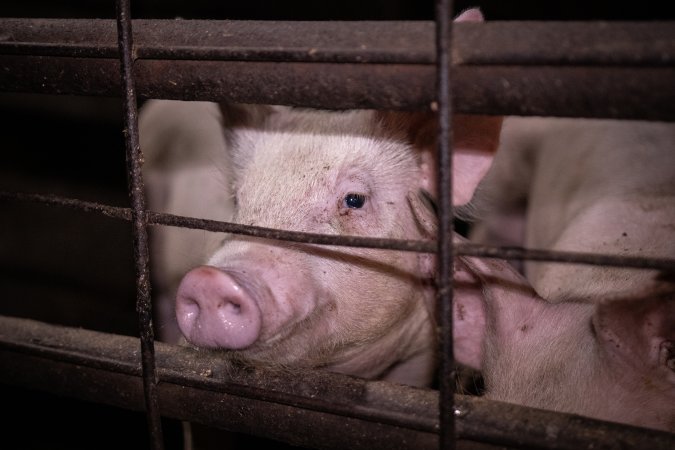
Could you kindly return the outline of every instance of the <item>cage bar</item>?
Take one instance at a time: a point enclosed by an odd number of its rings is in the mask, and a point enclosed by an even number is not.
[[[337,235],[329,235],[281,230],[235,223],[147,211],[147,220],[149,225],[161,225],[245,235],[263,238],[322,245],[348,246],[432,253],[438,251],[436,242],[421,240],[406,240],[359,236]],[[621,255],[559,251],[513,247],[500,247],[467,243],[455,243],[454,247],[457,255],[519,260],[533,260],[566,263],[575,263],[661,270],[667,272],[675,272],[675,258],[657,258]],[[0,191],[0,199],[32,202],[96,213],[122,220],[131,221],[131,209],[71,198],[41,194]]]
[[[128,187],[131,206],[131,216],[137,291],[136,308],[138,315],[141,352],[143,388],[151,446],[154,450],[162,450],[164,446],[157,392],[157,377],[155,366],[154,334],[152,326],[152,308],[150,292],[149,256],[146,202],[142,174],[142,155],[139,143],[137,100],[132,70],[133,60],[132,53],[133,45],[130,14],[130,0],[117,0],[116,5],[121,81],[124,89],[125,135]]]
[[[134,19],[133,24],[135,48],[139,59],[229,60],[246,61],[423,64],[435,64],[435,23],[428,21],[331,21],[325,22],[283,21],[173,20],[148,20]],[[570,65],[672,67],[675,63],[675,32],[671,22],[582,22],[488,21],[484,23],[455,23],[451,32],[453,61],[457,64],[490,65]],[[42,55],[47,56],[117,58],[116,28],[113,19],[50,19],[0,18],[3,34],[0,38],[0,54]]]
[[[342,22],[319,24],[309,22],[151,21],[134,21],[137,58],[133,69],[138,98],[163,98],[295,105],[330,109],[369,108],[411,109],[428,107],[435,99],[435,62],[432,22]],[[460,112],[513,115],[544,115],[659,120],[675,120],[675,32],[669,22],[621,23],[572,22],[541,25],[535,22],[457,23],[453,48],[453,107]],[[102,20],[27,19],[0,19],[4,33],[0,42],[0,91],[117,96],[124,94],[114,75],[119,72],[113,21]],[[33,69],[39,65],[43,69],[38,75]],[[603,43],[612,42],[611,50]],[[272,36],[279,38],[272,46]]]
[[[174,346],[156,342],[159,407],[163,416],[202,423],[219,428],[250,433],[298,445],[329,449],[438,448],[438,391],[381,382],[375,382],[319,370],[275,371],[227,363],[214,351]],[[137,338],[48,324],[31,320],[0,316],[0,382],[134,410],[145,410]],[[675,444],[675,434],[487,400],[477,397],[455,395],[458,449],[495,448],[473,446],[482,443],[519,448],[576,449],[589,447],[607,449],[643,448],[670,450]]]
[[[437,245],[437,260],[438,268],[436,297],[439,313],[438,341],[439,363],[438,371],[439,381],[439,420],[440,426],[439,449],[455,450],[456,431],[454,408],[455,382],[456,378],[453,345],[453,229],[452,183],[452,145],[453,135],[452,122],[451,95],[452,83],[450,74],[452,41],[451,34],[452,0],[436,0],[435,7],[436,39],[436,102],[438,106],[437,166],[438,218]]]

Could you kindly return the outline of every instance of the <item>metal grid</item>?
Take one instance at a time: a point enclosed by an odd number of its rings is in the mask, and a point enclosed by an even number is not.
[[[550,47],[513,46],[491,52],[487,47],[471,45],[482,41],[482,34],[466,40],[466,47],[452,46],[451,1],[437,1],[435,32],[436,55],[406,51],[400,54],[333,51],[278,51],[267,49],[215,49],[204,43],[196,46],[133,46],[129,0],[117,0],[117,51],[111,50],[108,42],[91,44],[91,35],[78,44],[52,45],[50,36],[44,43],[2,43],[3,62],[10,72],[0,89],[92,94],[123,93],[125,108],[125,131],[131,208],[119,208],[51,196],[0,192],[0,198],[24,200],[94,211],[132,221],[142,361],[142,391],[153,449],[163,448],[155,348],[152,327],[148,264],[147,226],[151,224],[170,225],[321,244],[357,246],[439,253],[439,297],[442,312],[440,387],[437,418],[429,415],[431,398],[417,396],[417,408],[386,414],[387,397],[406,397],[406,388],[378,385],[383,396],[369,405],[376,412],[360,411],[359,405],[344,403],[331,408],[320,400],[315,404],[283,388],[291,380],[263,383],[248,374],[241,375],[245,386],[232,389],[236,394],[292,406],[336,414],[342,420],[353,415],[366,421],[365,429],[383,424],[410,428],[432,436],[406,438],[427,447],[436,441],[435,434],[439,432],[441,448],[455,448],[456,436],[500,444],[574,448],[587,437],[602,443],[667,449],[673,438],[666,433],[645,430],[500,404],[483,405],[479,399],[455,400],[451,336],[452,268],[453,255],[463,255],[601,264],[674,270],[675,260],[497,248],[464,244],[452,246],[450,236],[452,231],[450,121],[452,100],[450,84],[462,86],[463,79],[483,88],[483,92],[460,99],[458,109],[473,112],[566,115],[674,120],[675,71],[672,67],[675,56],[675,31],[671,24],[624,25],[608,31],[582,26],[582,39],[597,39],[598,44],[631,30],[630,41],[609,53],[579,51],[573,38],[557,53],[550,53]],[[373,106],[402,108],[417,107],[433,102],[439,113],[439,241],[433,242],[311,235],[154,213],[146,210],[141,173],[141,154],[138,142],[136,83],[142,83],[145,97],[211,99],[225,97],[231,100],[344,108]],[[346,103],[332,102],[345,92],[326,89],[324,95],[288,91],[279,97],[269,92],[253,94],[256,76],[269,71],[269,64],[290,60],[300,64],[291,75],[298,75],[311,63],[318,79],[338,67],[347,68],[338,72],[337,77],[357,74],[363,77],[349,86]],[[203,80],[204,72],[193,73],[195,59],[231,64],[232,69],[244,62],[251,72],[236,72],[233,79],[247,75],[233,92],[230,79],[224,81],[227,91],[206,83],[188,93],[157,88],[168,73],[157,74],[165,62],[153,59],[186,60],[179,68],[180,81]],[[554,95],[541,97],[533,102],[523,102],[525,89],[531,89],[530,83],[523,84],[507,100],[487,100],[483,97],[497,75],[507,84],[515,84],[526,73],[536,73],[540,84],[552,79],[562,86],[573,83],[580,97],[560,103]],[[50,61],[107,74],[82,87],[57,77],[39,87],[20,69]],[[398,89],[394,95],[365,97],[361,81],[372,78],[373,72],[389,78]],[[39,340],[67,341],[59,330],[7,320],[4,328],[16,327],[17,336],[36,329]],[[114,348],[79,349],[90,355],[82,360],[54,351],[45,358],[88,365],[95,354],[114,355]],[[554,442],[542,433],[542,425],[553,423],[573,424],[576,434]],[[583,68],[538,68],[532,72],[503,67],[514,63],[526,65],[571,65]],[[452,66],[450,48],[461,52],[452,62],[478,66],[485,70],[461,72]],[[437,88],[431,97],[428,88],[404,89],[400,83],[415,79]],[[107,81],[112,66],[122,74],[122,90]],[[514,415],[534,423],[533,428],[504,425]],[[176,379],[162,375],[162,381],[199,385],[183,374]],[[212,82],[222,73],[220,65],[209,68],[203,61]],[[130,367],[121,371],[137,377],[138,372],[128,360]],[[151,65],[145,70],[136,58],[151,60]],[[429,67],[435,67],[435,83],[429,83]],[[359,383],[358,389],[372,389],[377,383]],[[469,412],[474,415],[473,420],[455,422]],[[108,369],[104,360],[92,365],[97,369]],[[607,90],[598,92],[597,80],[602,79]],[[71,25],[53,21],[52,30]],[[203,370],[210,371],[218,364],[210,360]],[[156,23],[159,36],[168,24]],[[507,30],[487,29],[501,37]],[[327,374],[331,388],[337,387],[332,375]],[[576,25],[561,28],[568,36]],[[585,96],[593,88],[595,103]],[[550,32],[550,25],[540,30],[543,36]],[[622,92],[608,100],[603,94]],[[26,26],[20,19],[8,25]],[[362,63],[368,63],[371,68],[361,71]],[[395,434],[392,442],[400,442],[401,436]],[[485,424],[498,423],[492,431]],[[654,35],[659,36],[658,45],[653,45]],[[35,354],[51,353],[40,348]],[[88,27],[92,21],[79,22]]]

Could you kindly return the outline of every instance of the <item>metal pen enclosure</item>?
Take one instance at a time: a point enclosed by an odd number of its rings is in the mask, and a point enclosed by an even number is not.
[[[308,242],[436,252],[434,243],[307,236],[146,212],[142,190],[136,118],[136,97],[217,100],[287,104],[324,108],[420,108],[435,104],[447,125],[450,109],[473,113],[602,117],[660,120],[675,120],[675,28],[672,22],[638,23],[532,23],[526,41],[519,33],[521,22],[454,25],[450,47],[450,23],[410,22],[263,22],[130,20],[129,2],[120,1],[117,20],[65,19],[0,19],[4,37],[0,42],[0,91],[123,97],[131,209],[57,196],[1,192],[2,200],[22,200],[97,212],[132,223],[142,357],[138,360],[137,340],[7,317],[2,319],[2,382],[146,412],[152,449],[164,447],[161,416],[194,421],[271,438],[295,445],[322,448],[438,447],[452,448],[457,433],[459,447],[484,443],[517,447],[576,448],[589,441],[609,447],[669,448],[674,437],[663,433],[458,396],[446,385],[439,393],[319,373],[292,376],[249,370],[225,374],[215,360],[192,351],[155,344],[150,326],[147,232],[148,224],[168,224],[257,235]],[[472,246],[451,247],[448,242],[438,242],[444,267],[450,267],[453,253],[674,269],[674,260],[577,255]],[[226,46],[214,37],[224,26],[235,38]],[[451,230],[452,211],[441,210],[441,230]],[[438,17],[450,17],[448,3],[439,3]],[[564,433],[549,434],[552,424]],[[452,360],[445,360],[445,380]],[[614,42],[611,51],[604,50],[607,41]]]

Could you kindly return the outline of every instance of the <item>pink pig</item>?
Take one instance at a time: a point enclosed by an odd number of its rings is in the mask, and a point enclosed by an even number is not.
[[[200,347],[229,349],[228,356],[271,365],[324,368],[334,371],[422,386],[429,384],[435,371],[434,262],[431,255],[381,250],[313,246],[229,236],[205,265],[188,272],[177,289],[176,316],[180,330],[189,342]],[[224,105],[221,112],[226,138],[222,143],[209,130],[208,146],[191,151],[197,155],[225,152],[226,175],[231,178],[231,192],[237,204],[232,220],[243,224],[314,233],[374,236],[405,239],[435,239],[430,223],[436,220],[420,192],[434,192],[435,118],[434,114],[363,111],[333,112],[262,106]],[[502,119],[476,116],[461,116],[456,119],[455,204],[466,203],[489,166],[497,141]],[[188,214],[202,202],[210,214],[229,210],[231,204],[210,194],[203,200],[189,188],[173,194],[183,199],[193,196],[181,212]],[[148,104],[147,130],[162,117],[161,110],[186,108],[178,102]],[[203,124],[193,113],[188,122],[193,123],[178,143],[206,141],[194,130]],[[470,9],[457,20],[477,20],[481,14]],[[200,104],[205,119],[212,124],[211,105]],[[149,138],[150,153],[156,153],[157,141]],[[213,187],[211,178],[201,171],[198,176]],[[183,180],[174,173],[170,185]],[[170,126],[168,132],[175,136],[177,128]]]
[[[457,321],[458,335],[477,336],[458,358],[483,371],[489,398],[530,406],[576,413],[603,419],[675,431],[675,281],[672,273],[601,266],[528,262],[522,268],[534,289],[508,293],[488,287],[486,297],[466,303],[467,297],[458,296],[458,308],[471,313],[472,321]],[[670,123],[576,119],[507,118],[494,164],[480,187],[473,207],[483,211],[482,222],[476,226],[472,238],[483,243],[521,245],[533,248],[671,258],[675,255],[675,126]],[[484,285],[522,283],[515,272],[505,270]],[[497,274],[492,262],[471,260],[475,272],[487,282],[486,273]]]
[[[435,369],[434,274],[433,256],[427,254],[279,242],[233,236],[225,240],[206,265],[188,272],[177,291],[176,312],[180,329],[190,343],[202,347],[231,349],[230,356],[276,365],[302,367],[323,367],[333,371],[415,385],[429,385]],[[383,113],[371,111],[325,112],[283,108],[227,106],[224,110],[234,171],[233,189],[237,204],[234,221],[250,225],[314,233],[375,236],[404,239],[429,239],[433,214],[424,203],[419,191],[432,191],[435,118],[430,114]],[[501,119],[476,116],[457,120],[456,183],[456,203],[467,201],[489,164],[499,131]]]

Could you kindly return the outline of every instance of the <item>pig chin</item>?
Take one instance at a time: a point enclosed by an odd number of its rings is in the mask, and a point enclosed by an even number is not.
[[[228,352],[228,356],[235,360],[266,367],[287,368],[314,368],[326,365],[334,343],[328,342],[332,339],[322,334],[330,329],[330,324],[325,315],[324,309],[331,309],[327,308],[319,308],[303,320],[289,322],[276,332],[244,349]],[[314,345],[306,345],[311,341]]]

